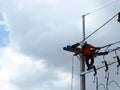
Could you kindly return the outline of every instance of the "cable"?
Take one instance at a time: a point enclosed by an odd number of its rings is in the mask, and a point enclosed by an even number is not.
[[[108,87],[110,84],[115,83],[118,88],[120,88],[120,85],[116,82],[118,81],[113,80],[109,82],[109,75],[108,75],[106,83],[106,87],[105,85],[101,83],[100,85],[99,83],[98,89],[95,90],[97,90],[101,87],[99,86],[103,86],[105,90],[109,90]]]
[[[106,82],[106,90],[110,90],[108,88],[109,83],[108,85],[109,79],[109,73],[108,71],[106,78],[107,79]]]
[[[72,56],[72,71],[71,84],[71,90],[73,90],[73,84],[74,72],[74,56]]]
[[[106,90],[106,88],[104,84],[100,83],[98,87],[99,89],[101,85],[102,86],[104,86],[102,87]]]
[[[89,35],[82,41],[81,42],[85,41],[87,39],[99,30],[103,27],[113,19],[118,15],[118,13],[116,14],[106,22],[101,26],[92,33]]]
[[[114,49],[110,49],[109,48],[108,53],[110,53],[114,51],[120,50],[120,47],[118,47]]]
[[[110,85],[111,83],[115,83],[116,85],[116,86],[120,88],[120,85],[114,80],[112,81],[111,81],[107,84]]]
[[[113,43],[100,47],[101,48],[110,47],[110,46],[115,44],[120,43],[120,41],[118,41]]]
[[[96,90],[98,90],[99,86],[98,88],[98,78],[96,74],[94,77],[94,84],[96,81]]]
[[[116,0],[104,6],[93,11],[88,14],[91,14],[101,10],[110,6],[119,1],[120,1],[120,0]]]
[[[79,45],[83,42],[90,37],[95,33],[98,31],[108,23],[118,15],[118,13],[116,14],[106,22],[101,26],[92,33],[89,35],[84,39],[80,42],[79,42],[75,44],[71,46],[73,46],[77,44],[79,44]]]
[[[117,76],[119,73],[119,66],[117,64]]]

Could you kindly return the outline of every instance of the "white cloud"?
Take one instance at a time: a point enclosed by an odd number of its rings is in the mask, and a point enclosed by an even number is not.
[[[61,49],[68,44],[72,44],[76,42],[76,41],[80,42],[82,38],[82,34],[81,15],[82,15],[87,12],[91,11],[96,8],[100,5],[98,1],[94,1],[84,0],[86,1],[78,0],[23,0],[11,0],[13,1],[5,0],[1,0],[0,3],[1,1],[2,12],[4,12],[5,18],[5,22],[8,26],[10,34],[10,41],[9,46],[4,48],[0,50],[1,62],[0,60],[1,70],[1,77],[4,77],[0,79],[5,83],[0,85],[3,86],[1,90],[57,90],[65,90],[69,90],[70,88],[71,73],[67,72],[71,70],[71,54],[66,52]],[[116,28],[116,36],[114,35],[112,36],[113,32],[110,28],[105,28],[105,31],[103,31],[99,32],[100,34],[96,37],[97,36],[90,37],[89,41],[98,45],[103,45],[103,42],[106,43],[110,42],[114,39],[118,38],[119,34],[118,28]],[[88,30],[89,28],[89,31],[87,31],[87,35],[93,31],[93,27],[96,28],[99,22],[103,24],[103,19],[108,18],[105,11],[100,18],[101,20],[97,19],[100,15],[100,11],[96,16],[88,16],[88,20],[86,28]],[[112,33],[107,32],[112,37],[107,37],[105,32],[107,30],[110,29]],[[101,41],[101,37],[105,39]],[[76,87],[79,84],[75,83]],[[75,81],[79,83],[79,80]],[[7,87],[4,87],[6,83]],[[111,17],[111,15],[108,16]],[[97,23],[95,22],[98,21]],[[104,32],[104,37],[103,35]]]
[[[3,90],[25,90],[27,89],[32,90],[36,90],[41,88],[41,90],[44,90],[47,86],[48,88],[48,90],[52,90],[52,88],[56,88],[56,87],[63,88],[68,88],[67,84],[70,84],[71,76],[71,75],[56,68],[56,69],[52,67],[48,67],[43,60],[34,60],[31,58],[19,53],[20,52],[13,51],[15,50],[10,47],[6,47],[6,48],[1,49],[0,57],[1,61],[0,62],[1,66],[0,75],[0,89]],[[51,86],[52,84],[52,87]]]
[[[15,1],[14,3],[9,3],[12,7],[11,7],[13,10],[9,12],[10,9],[7,8],[3,6],[3,9],[7,17],[6,23],[7,22],[8,22],[10,31],[10,43],[14,48],[18,48],[19,49],[26,54],[35,58],[43,58],[48,60],[49,64],[50,63],[54,62],[57,64],[59,64],[56,59],[64,56],[60,56],[59,53],[64,51],[62,49],[64,45],[64,44],[61,43],[64,42],[65,38],[71,38],[69,41],[74,37],[76,37],[73,33],[69,33],[67,32],[74,31],[74,27],[76,26],[75,21],[77,18],[74,20],[72,17],[76,14],[76,12],[76,11],[73,10],[71,6],[66,7],[67,3],[63,1],[60,2],[62,3],[58,3],[57,6],[52,5],[45,3],[40,3],[36,5],[35,2],[28,2],[23,3],[24,2],[22,1],[18,1],[20,2]],[[17,8],[17,3],[18,3],[21,2],[23,6],[22,7],[20,11],[18,6]],[[76,28],[77,29],[74,33],[78,32],[78,29]],[[71,1],[69,5],[73,5]],[[63,58],[61,58],[62,62],[64,61]],[[75,12],[75,13],[71,13],[74,12]],[[47,57],[45,56],[48,55]],[[55,57],[52,56],[54,55]],[[50,59],[49,61],[48,58]],[[7,3],[9,2],[5,2]],[[60,52],[58,52],[59,50]],[[61,66],[60,64],[59,66]],[[13,16],[14,15],[16,16]],[[61,37],[62,36],[64,37]],[[54,39],[55,38],[57,39]],[[55,42],[52,42],[53,41]]]
[[[61,1],[63,0],[34,0],[38,3],[43,3],[43,2],[51,4],[56,4],[60,2]]]

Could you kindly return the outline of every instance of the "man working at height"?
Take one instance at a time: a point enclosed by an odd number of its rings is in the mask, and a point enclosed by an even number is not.
[[[94,49],[101,49],[98,47],[96,47],[92,45],[88,44],[86,43],[88,42],[85,42],[82,47],[83,48],[78,49],[80,50],[74,54],[74,56],[82,53],[85,57],[86,59],[86,64],[88,69],[86,70],[89,70],[95,67],[93,64],[94,64],[94,55],[92,51]],[[90,60],[92,61],[89,61]],[[89,62],[90,62],[90,63],[89,64]]]

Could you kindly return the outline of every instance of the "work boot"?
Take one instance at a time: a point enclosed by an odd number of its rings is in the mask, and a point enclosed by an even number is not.
[[[93,66],[88,67],[87,70],[89,70],[95,68],[94,64]]]
[[[103,55],[107,55],[109,53],[107,52],[101,52],[97,54],[99,56]]]
[[[108,53],[109,52],[104,52],[104,55],[107,55]]]

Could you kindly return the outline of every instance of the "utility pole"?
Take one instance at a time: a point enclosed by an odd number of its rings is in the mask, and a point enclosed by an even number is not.
[[[117,61],[113,62],[112,62],[108,64],[107,64],[106,60],[105,63],[104,61],[105,65],[100,66],[95,69],[95,70],[85,71],[85,60],[86,62],[85,58],[86,59],[84,55],[80,54],[78,58],[80,61],[80,90],[86,90],[86,82],[85,78],[86,80],[85,76],[86,74],[91,72],[94,71],[96,74],[96,70],[102,69],[100,68],[106,67],[107,70],[108,68],[108,66],[113,64],[117,62],[118,62],[118,66],[120,66],[120,59],[117,58]],[[89,13],[82,15],[82,22],[83,36],[83,40],[82,41],[71,46],[72,45],[67,45],[67,47],[63,47],[63,51],[64,50],[75,53],[75,52],[79,51],[80,48],[76,47],[80,45],[77,45],[82,43],[83,46],[83,44],[87,38],[88,38],[100,29],[108,23],[114,18],[118,15],[118,22],[120,22],[120,12],[118,13],[111,18],[105,23],[91,34],[90,35],[86,37],[85,28],[85,16],[88,16],[86,15],[91,14]],[[108,47],[113,44],[114,44],[119,42],[116,42],[102,47],[103,48],[108,46]],[[114,49],[110,52],[117,50],[118,48]],[[72,47],[73,46],[75,47]]]
[[[82,55],[78,55],[81,57],[80,66],[80,74],[81,72],[80,77],[80,90],[86,90],[86,86],[85,73],[86,75],[85,68],[85,62],[83,61],[86,61],[84,56]],[[82,45],[84,43],[86,38],[85,27],[85,15],[86,17],[89,13],[82,15],[82,26],[83,32],[83,36]],[[118,22],[120,22],[120,12],[114,16],[104,24],[94,32],[91,34],[93,34],[98,30],[108,23],[109,22],[115,17],[118,15]],[[96,69],[99,69],[104,67],[106,66],[102,66],[98,68]],[[110,65],[115,63],[117,62],[113,62],[108,65]],[[88,35],[87,39],[89,37]],[[91,35],[90,34],[90,36],[91,36]],[[93,70],[92,69],[92,71],[93,71]]]
[[[85,78],[85,74],[81,75],[80,76],[80,90],[86,90],[86,85]],[[78,55],[80,56],[82,60],[80,62],[80,73],[84,72],[85,70],[85,64],[84,60],[85,62],[85,57],[82,55]],[[81,43],[84,43],[85,37],[85,16],[89,14],[90,13],[83,15],[82,16],[82,22],[83,36],[83,42]]]
[[[85,56],[80,54],[78,59],[80,59],[80,73],[81,73],[85,72]],[[86,90],[86,86],[85,83],[86,85],[85,78],[85,74],[81,74],[83,75],[80,74],[80,86],[80,90]],[[82,43],[84,43],[85,39],[85,16],[89,14],[90,13],[83,15],[82,16],[82,22],[83,34],[83,38]],[[74,53],[78,51],[79,51],[80,48],[76,47],[75,48],[71,48],[71,46],[67,45],[67,47],[63,47],[63,50],[70,51],[70,52],[74,52]]]

